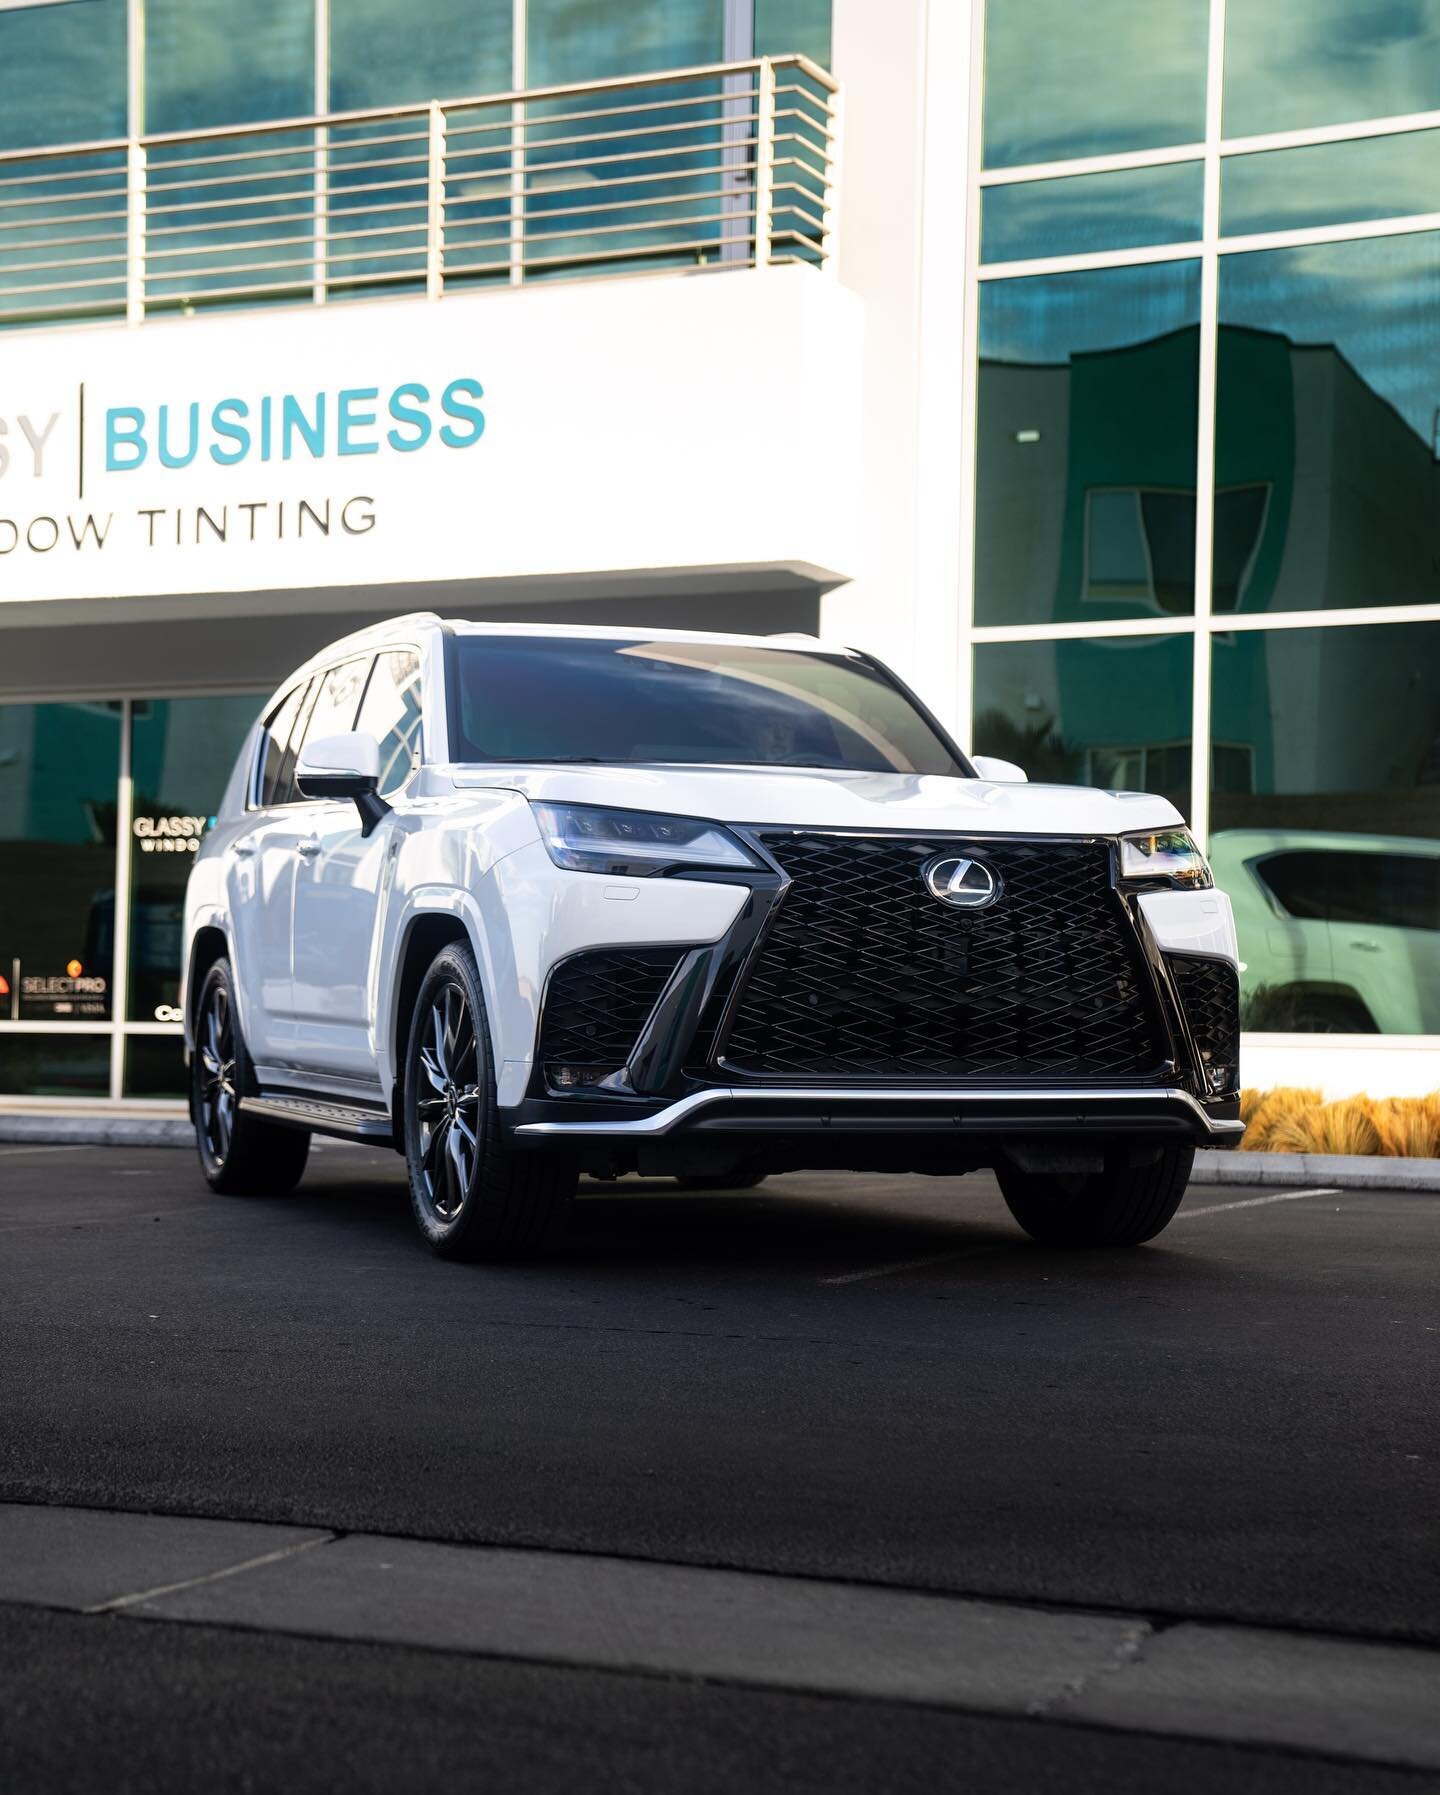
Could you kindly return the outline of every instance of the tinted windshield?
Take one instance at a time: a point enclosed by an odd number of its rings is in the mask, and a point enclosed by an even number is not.
[[[854,658],[790,649],[688,642],[560,638],[460,637],[456,643],[455,759],[467,761],[571,761],[785,765],[891,772],[962,775],[967,771],[912,702],[883,675]]]

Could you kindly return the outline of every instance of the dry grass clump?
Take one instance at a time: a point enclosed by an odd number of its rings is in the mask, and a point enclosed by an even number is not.
[[[1282,1087],[1266,1092],[1247,1087],[1240,1097],[1241,1117],[1248,1124],[1241,1145],[1245,1150],[1401,1157],[1440,1157],[1440,1092],[1421,1098],[1374,1099],[1363,1095],[1325,1103],[1319,1090]]]

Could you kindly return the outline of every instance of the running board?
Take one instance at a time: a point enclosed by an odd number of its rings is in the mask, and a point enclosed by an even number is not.
[[[391,1118],[380,1109],[355,1106],[328,1099],[272,1095],[244,1096],[241,1106],[244,1112],[264,1119],[330,1136],[379,1145],[394,1146]]]

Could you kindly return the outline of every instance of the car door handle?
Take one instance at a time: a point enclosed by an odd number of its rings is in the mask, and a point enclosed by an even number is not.
[[[232,851],[238,858],[248,858],[253,856],[255,852],[254,844],[246,842],[232,844]]]
[[[1349,945],[1356,950],[1372,953],[1376,953],[1382,951],[1380,944],[1372,940],[1361,938],[1352,938]]]
[[[307,859],[313,859],[321,853],[321,842],[317,839],[311,838],[298,842],[297,851],[299,855]]]

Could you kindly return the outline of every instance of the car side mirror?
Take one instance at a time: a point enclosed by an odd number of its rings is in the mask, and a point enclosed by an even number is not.
[[[348,732],[305,742],[296,767],[296,784],[303,797],[310,799],[354,799],[362,821],[362,836],[367,837],[392,808],[378,795],[379,771],[379,745],[373,736],[363,732]]]
[[[987,781],[1003,783],[1027,783],[1027,774],[1018,765],[993,756],[971,755],[971,763],[979,777]]]

